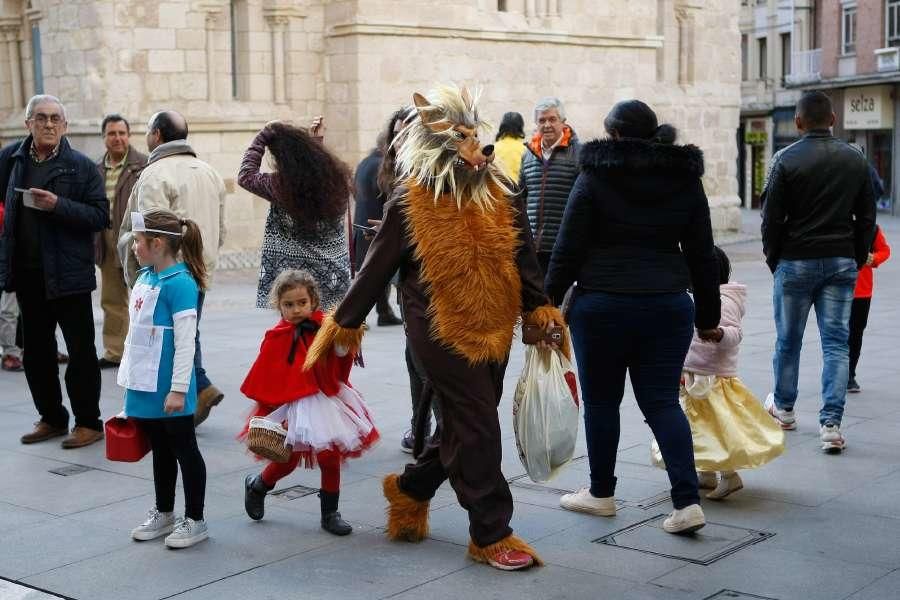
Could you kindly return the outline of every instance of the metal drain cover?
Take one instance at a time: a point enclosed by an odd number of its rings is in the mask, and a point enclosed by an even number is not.
[[[668,491],[663,491],[663,492],[638,501],[630,504],[636,508],[639,508],[643,510],[649,510],[670,501],[671,497],[671,493]]]
[[[313,488],[301,485],[297,485],[289,487],[269,493],[271,495],[286,500],[292,500],[314,494],[318,492],[318,488]]]
[[[66,476],[74,475],[93,470],[93,468],[85,465],[71,464],[73,465],[68,465],[54,469],[49,470],[49,472],[57,475]]]
[[[662,530],[662,522],[667,515],[660,514],[592,541],[594,542],[702,565],[709,565],[744,548],[772,537],[774,533],[715,523],[707,522],[706,526],[695,534],[686,536],[671,535]]]
[[[725,589],[703,599],[704,600],[778,600],[774,598],[767,597],[731,590]]]

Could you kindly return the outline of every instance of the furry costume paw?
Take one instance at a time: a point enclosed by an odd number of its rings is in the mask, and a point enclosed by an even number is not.
[[[531,556],[533,560],[533,565],[538,566],[543,566],[543,562],[532,547],[520,537],[514,534],[512,534],[507,537],[493,544],[483,547],[479,547],[471,539],[468,548],[468,556],[474,561],[493,565],[496,556],[504,552],[515,551],[522,552]]]
[[[387,519],[386,533],[390,539],[417,542],[421,541],[428,535],[429,529],[428,521],[429,511],[429,501],[416,501],[400,489],[398,482],[399,476],[395,474],[390,474],[383,479],[383,493],[388,502],[386,511]]]
[[[563,340],[560,349],[567,359],[571,360],[571,344],[569,331],[565,320],[560,310],[553,306],[549,305],[539,307],[525,316],[525,323],[529,325],[537,325],[544,329],[548,327],[551,321],[557,325],[563,327]]]
[[[327,315],[324,320],[308,352],[303,367],[303,371],[309,371],[321,360],[325,359],[330,351],[336,346],[344,347],[351,353],[355,353],[359,350],[365,330],[365,326],[354,329],[341,327],[334,319],[332,315]]]

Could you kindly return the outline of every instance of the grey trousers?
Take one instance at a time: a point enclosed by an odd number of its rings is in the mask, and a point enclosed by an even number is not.
[[[3,292],[0,295],[0,352],[2,352],[2,356],[13,356],[20,359],[22,358],[22,349],[17,346],[16,339],[17,326],[19,317],[19,311],[16,294],[13,292]]]

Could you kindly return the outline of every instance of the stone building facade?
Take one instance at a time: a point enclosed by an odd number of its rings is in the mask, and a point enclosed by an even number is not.
[[[5,142],[22,134],[23,104],[35,90],[60,96],[68,107],[72,143],[93,156],[103,151],[98,129],[103,113],[119,112],[132,119],[136,146],[143,147],[144,122],[155,109],[174,108],[187,115],[194,149],[221,172],[229,188],[227,263],[252,262],[260,241],[267,204],[235,188],[234,179],[242,152],[258,128],[274,118],[304,123],[317,113],[326,115],[327,143],[352,165],[368,151],[388,114],[436,81],[452,80],[484,88],[482,110],[496,121],[504,111],[518,110],[530,121],[532,103],[543,95],[557,95],[566,101],[569,120],[583,140],[602,134],[602,118],[617,99],[642,97],[682,131],[682,140],[700,145],[707,157],[706,185],[717,230],[735,229],[739,224],[735,136],[740,116],[740,38],[734,0],[360,0],[0,0],[0,125],[0,136]]]

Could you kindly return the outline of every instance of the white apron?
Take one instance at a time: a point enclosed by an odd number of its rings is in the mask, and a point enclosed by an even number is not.
[[[130,323],[129,329],[125,342],[124,352],[117,375],[117,384],[131,390],[146,392],[157,392],[158,376],[163,347],[164,331],[172,327],[153,325],[153,317],[161,288],[139,283],[132,290],[129,309]]]

